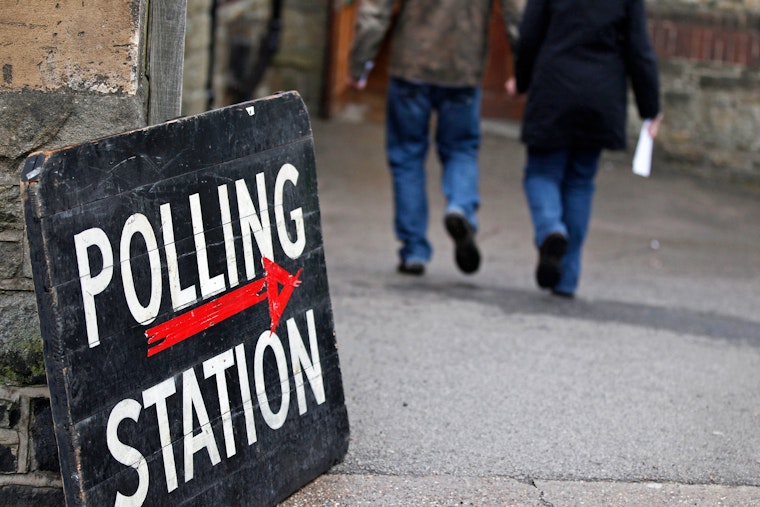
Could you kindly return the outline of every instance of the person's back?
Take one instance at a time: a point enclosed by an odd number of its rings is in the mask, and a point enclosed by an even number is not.
[[[492,4],[490,0],[405,0],[402,4],[395,31],[391,55],[390,74],[395,77],[437,84],[478,85],[482,78],[488,42],[488,25]]]
[[[487,57],[489,21],[493,6],[493,0],[401,0],[391,46],[390,75],[402,79],[440,85],[480,86]],[[366,62],[372,60],[378,49],[393,14],[394,0],[360,0],[358,26],[351,61],[351,74],[356,77],[364,73]],[[513,43],[518,15],[513,1],[501,1],[510,38]]]
[[[654,54],[648,47],[642,2],[629,0],[541,0],[532,2],[524,23],[526,24],[517,55],[516,72],[518,90],[530,90],[522,139],[529,145],[550,148],[577,146],[616,149],[625,148],[626,87],[629,74],[632,81],[642,117],[654,117],[658,109],[656,66]]]

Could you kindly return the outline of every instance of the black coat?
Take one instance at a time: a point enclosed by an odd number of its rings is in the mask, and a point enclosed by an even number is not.
[[[659,89],[656,58],[647,33],[644,0],[528,0],[523,16],[515,57],[515,72],[518,91],[528,93],[521,140],[530,147],[552,149],[576,147],[600,149],[624,149],[626,144],[627,79],[631,82],[640,115],[643,119],[654,118],[659,112]]]

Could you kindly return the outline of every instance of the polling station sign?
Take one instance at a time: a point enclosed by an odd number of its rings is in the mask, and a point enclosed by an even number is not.
[[[67,505],[272,505],[342,460],[347,450],[349,431],[336,344],[321,231],[313,139],[307,111],[298,93],[290,92],[54,151],[34,153],[26,160],[21,183],[53,414]]]

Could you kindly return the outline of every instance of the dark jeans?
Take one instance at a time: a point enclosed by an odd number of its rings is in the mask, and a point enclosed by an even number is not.
[[[477,228],[476,211],[479,205],[478,175],[479,171],[477,159],[480,141],[480,87],[446,87],[391,79],[388,90],[386,146],[388,159],[393,179],[395,213],[394,226],[396,235],[403,245],[399,253],[402,260],[427,262],[432,254],[432,248],[426,236],[428,224],[428,204],[426,190],[425,162],[430,138],[430,120],[434,110],[437,114],[435,141],[442,168],[442,190],[446,200],[446,212],[461,212]]]
[[[588,228],[592,209],[592,201],[595,188],[594,178],[597,172],[600,154],[600,150],[562,149],[549,151],[528,148],[524,182],[524,187],[534,228],[534,240],[538,248],[549,234],[556,232],[566,235],[568,239],[568,247],[562,263],[563,272],[559,284],[554,288],[560,292],[574,293],[577,287],[581,269],[581,252]]]

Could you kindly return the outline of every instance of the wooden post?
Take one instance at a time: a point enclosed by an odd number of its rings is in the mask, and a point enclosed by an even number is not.
[[[182,84],[187,0],[152,0],[149,4],[149,28],[148,39],[149,49],[148,74],[149,84],[148,123],[153,125],[181,115]]]

